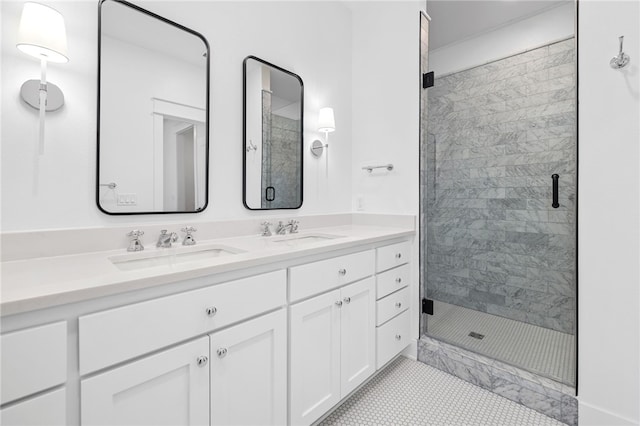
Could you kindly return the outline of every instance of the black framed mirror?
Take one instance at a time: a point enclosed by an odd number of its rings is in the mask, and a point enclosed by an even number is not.
[[[208,204],[209,146],[209,82],[210,54],[208,42],[201,34],[125,1],[119,0],[102,0],[99,5],[98,70],[97,206],[103,213],[114,215],[176,213],[195,213],[203,211]]]
[[[251,210],[296,209],[301,207],[303,200],[303,114],[304,90],[303,81],[298,75],[254,56],[248,56],[243,63],[243,200],[245,207]]]

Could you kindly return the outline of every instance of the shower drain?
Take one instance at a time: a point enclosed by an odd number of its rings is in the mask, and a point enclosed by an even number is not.
[[[476,339],[480,340],[484,338],[485,336],[485,335],[475,332],[471,332],[467,335],[469,336]]]

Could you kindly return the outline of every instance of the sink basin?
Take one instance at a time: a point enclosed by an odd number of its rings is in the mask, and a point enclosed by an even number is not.
[[[167,249],[162,251],[146,253],[142,252],[110,257],[109,259],[119,270],[128,271],[161,266],[167,266],[176,265],[188,262],[203,260],[236,254],[243,251],[231,247],[219,245],[194,248],[183,248]]]
[[[340,238],[344,237],[339,235],[325,234],[308,234],[294,235],[296,234],[283,237],[277,238],[270,241],[272,243],[279,245],[298,245],[312,243],[333,239]]]

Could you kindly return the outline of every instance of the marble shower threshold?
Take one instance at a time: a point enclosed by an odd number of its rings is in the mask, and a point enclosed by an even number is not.
[[[578,406],[574,387],[547,378],[448,343],[423,335],[418,342],[418,360],[427,364],[508,399],[568,425],[573,426],[578,425]]]

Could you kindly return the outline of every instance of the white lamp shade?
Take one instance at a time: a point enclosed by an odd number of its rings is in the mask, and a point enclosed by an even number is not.
[[[67,51],[67,42],[64,18],[59,12],[52,8],[38,3],[28,2],[24,4],[20,24],[17,48],[26,53],[39,59],[43,58],[50,62],[56,62],[61,63],[68,62]]]
[[[335,124],[334,113],[333,108],[330,107],[320,108],[319,115],[318,130],[322,132],[331,132],[335,131]]]

